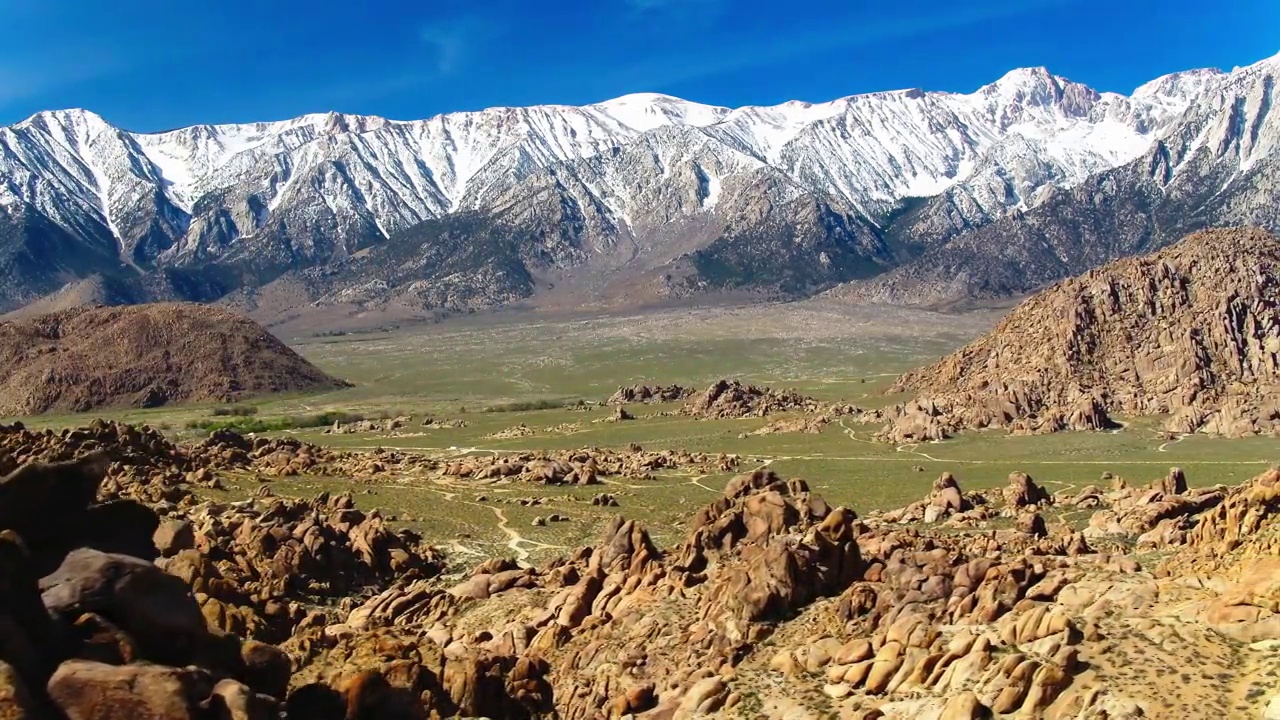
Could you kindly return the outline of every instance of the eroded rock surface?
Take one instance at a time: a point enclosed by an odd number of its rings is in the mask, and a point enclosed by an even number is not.
[[[452,568],[427,542],[340,494],[293,501],[268,491],[235,504],[201,499],[210,468],[302,467],[335,474],[386,461],[382,473],[428,468],[425,459],[334,453],[276,440],[263,444],[228,435],[194,446],[174,445],[152,431],[104,423],[59,435],[0,427],[6,475],[0,479],[0,706],[4,718],[243,719],[391,720],[460,717],[545,718],[980,718],[1262,717],[1280,685],[1273,671],[1280,653],[1280,471],[1271,470],[1239,486],[1194,487],[1179,468],[1153,481],[1050,493],[1026,473],[1012,473],[1002,487],[966,492],[964,477],[943,473],[917,504],[859,517],[852,508],[832,507],[803,481],[760,469],[731,478],[720,495],[691,515],[685,540],[661,548],[642,524],[618,515],[597,541],[536,565],[500,558]],[[39,507],[43,523],[12,508]]]
[[[1156,254],[1117,261],[1049,288],[1022,303],[988,335],[929,366],[904,374],[888,392],[915,392],[917,399],[890,409],[882,438],[896,443],[944,439],[961,429],[1003,428],[1017,434],[1114,428],[1113,415],[1168,415],[1166,429],[1174,433],[1201,432],[1232,437],[1280,433],[1280,240],[1259,229],[1225,229],[1199,232]]]

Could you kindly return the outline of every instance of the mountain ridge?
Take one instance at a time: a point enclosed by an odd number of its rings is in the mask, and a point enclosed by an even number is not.
[[[199,125],[158,133],[129,133],[84,110],[46,111],[0,130],[0,266],[15,280],[0,289],[0,310],[10,310],[97,272],[148,286],[150,296],[204,300],[377,252],[416,227],[462,212],[490,218],[486,232],[514,228],[524,275],[592,275],[592,294],[651,275],[654,297],[694,295],[714,287],[762,288],[802,295],[897,267],[922,252],[919,234],[897,238],[884,221],[918,198],[963,197],[965,225],[983,225],[1038,206],[1048,197],[1138,159],[1198,101],[1242,72],[1190,71],[1158,77],[1128,96],[1098,92],[1039,68],[1017,69],[969,94],[901,90],[849,96],[826,102],[721,108],[654,93],[629,95],[589,105],[494,108],[409,121],[322,112],[269,123]],[[204,288],[199,298],[185,296],[178,285]],[[722,276],[706,277],[707,267],[737,269]],[[438,240],[419,229],[415,234],[425,245]],[[1280,55],[1251,67],[1280,64]],[[751,258],[780,258],[762,266]],[[387,292],[366,301],[387,303]]]
[[[912,393],[917,399],[889,409],[890,424],[881,436],[899,442],[943,439],[962,428],[1005,428],[1021,434],[1115,427],[1107,413],[1129,416],[1164,416],[1163,429],[1174,434],[1204,433],[1228,436],[1273,435],[1280,431],[1280,408],[1274,400],[1280,377],[1280,239],[1255,227],[1199,231],[1158,252],[1117,260],[1048,287],[1019,304],[989,333],[934,363],[901,375],[885,393]]]

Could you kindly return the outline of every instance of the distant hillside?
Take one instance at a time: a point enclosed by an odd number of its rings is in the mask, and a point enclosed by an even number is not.
[[[168,303],[125,307],[78,308],[0,324],[0,416],[30,415],[48,412],[80,412],[108,406],[153,407],[173,403],[207,401],[227,402],[262,394],[341,387],[345,384],[323,373],[251,320],[218,308],[182,303]]]
[[[68,306],[85,295],[112,304],[177,300],[260,305],[254,316],[274,322],[293,311],[378,312],[425,317],[509,306],[624,307],[693,302],[731,292],[761,298],[799,298],[830,290],[841,296],[906,304],[947,305],[1020,295],[1111,260],[1163,247],[1192,230],[1250,223],[1280,230],[1273,197],[1280,166],[1280,120],[1275,112],[1279,55],[1230,72],[1192,70],[1158,78],[1125,95],[1098,91],[1040,68],[1015,69],[968,94],[911,89],[765,107],[719,108],[657,94],[632,95],[587,106],[502,107],[410,121],[326,113],[267,123],[194,126],[161,133],[131,133],[84,109],[44,111],[0,131],[0,312],[12,311],[74,286],[41,308]]]
[[[1108,414],[1168,415],[1166,429],[1174,433],[1198,431],[1237,436],[1280,432],[1280,240],[1259,229],[1227,229],[1196,233],[1159,253],[1118,261],[1047,289],[1022,303],[991,333],[934,364],[902,375],[890,392],[915,392],[920,399],[897,408],[888,439],[933,439],[963,427],[1007,427],[1024,433],[1102,427],[1109,423]]]

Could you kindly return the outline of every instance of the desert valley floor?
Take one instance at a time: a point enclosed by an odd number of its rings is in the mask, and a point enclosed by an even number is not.
[[[228,417],[226,406],[196,405],[24,419],[32,427],[79,426],[97,417],[153,426],[175,438],[204,436],[210,424],[295,438],[322,446],[361,451],[400,450],[450,460],[596,448],[738,455],[742,462],[729,470],[703,465],[656,469],[648,479],[604,478],[601,486],[545,485],[452,478],[426,472],[359,484],[358,504],[382,509],[432,540],[481,557],[527,551],[535,560],[592,541],[615,513],[643,522],[660,542],[683,538],[690,512],[720,493],[726,481],[745,468],[768,467],[784,477],[801,477],[831,502],[862,512],[900,507],[925,496],[939,473],[952,472],[967,490],[998,487],[1014,472],[1025,472],[1057,493],[1102,483],[1104,474],[1143,484],[1181,466],[1192,485],[1236,484],[1280,461],[1280,443],[1266,437],[1229,439],[1165,434],[1151,417],[1127,421],[1122,431],[1015,436],[999,431],[965,433],[944,442],[893,444],[873,440],[879,425],[840,418],[815,432],[757,433],[774,422],[803,412],[741,418],[702,418],[674,414],[684,401],[623,405],[635,419],[616,423],[607,400],[620,386],[677,384],[699,392],[721,377],[798,393],[815,399],[875,409],[903,399],[883,392],[898,374],[950,352],[993,326],[1002,309],[951,315],[891,307],[865,308],[815,301],[805,303],[661,311],[620,317],[508,315],[329,336],[306,330],[282,333],[305,358],[355,387],[329,393],[248,403],[252,416]],[[303,496],[353,489],[349,477],[300,477],[274,487],[279,494]],[[227,478],[227,497],[249,493],[258,486],[254,478]],[[565,515],[570,520],[533,528],[535,517]],[[618,507],[590,504],[602,492],[616,497]]]
[[[352,387],[242,402],[15,418],[0,426],[0,451],[20,462],[84,458],[68,466],[30,464],[4,481],[12,503],[25,473],[71,489],[87,477],[109,502],[73,511],[118,516],[134,498],[162,518],[153,539],[161,568],[180,578],[171,601],[200,608],[187,632],[192,654],[167,650],[141,616],[109,604],[74,621],[84,644],[48,679],[48,698],[60,708],[78,708],[93,693],[223,678],[206,701],[246,720],[271,718],[276,697],[290,718],[394,720],[432,717],[906,719],[1276,717],[1280,687],[1276,593],[1280,442],[1266,435],[1230,439],[1167,430],[1158,418],[1110,418],[1107,431],[1030,434],[971,429],[932,443],[889,441],[879,414],[905,398],[886,393],[899,374],[945,355],[993,328],[1004,309],[952,314],[812,302],[660,311],[608,318],[511,314],[345,333],[275,328],[307,360]],[[74,568],[105,572],[131,553],[150,558],[151,536],[122,556],[75,549],[40,587],[77,582]],[[66,540],[46,549],[39,528],[14,517],[37,562],[57,563]],[[227,665],[200,649],[242,637],[241,658]],[[114,550],[131,534],[119,517],[106,524]],[[29,501],[51,513],[66,512],[57,493]],[[90,449],[115,458],[104,480]]]

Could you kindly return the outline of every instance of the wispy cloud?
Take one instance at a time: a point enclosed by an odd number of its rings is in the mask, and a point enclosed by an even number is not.
[[[668,56],[620,68],[613,80],[626,85],[645,84],[661,86],[715,77],[832,51],[911,39],[942,31],[972,26],[1026,14],[1069,3],[1074,0],[988,0],[984,2],[958,3],[953,10],[906,17],[888,17],[876,19],[826,17],[820,25],[784,28],[776,35],[737,43],[732,49],[716,48],[714,52],[693,52],[676,57]],[[631,3],[675,3],[681,0],[626,0]]]
[[[712,21],[719,17],[727,7],[728,0],[622,0],[632,20],[659,20],[665,22],[675,21],[682,23],[704,23]]]
[[[326,101],[343,103],[365,101],[397,94],[460,74],[479,58],[493,42],[504,34],[506,27],[491,19],[468,15],[437,19],[418,28],[417,36],[419,45],[403,52],[395,65],[395,71],[386,74],[387,67],[380,64],[358,74],[360,79],[331,84],[321,92]]]
[[[60,53],[10,60],[0,60],[0,106],[31,98],[69,86],[96,79],[127,69],[128,65],[121,56],[103,52],[86,51],[82,53]]]
[[[423,26],[419,32],[420,39],[430,51],[432,56],[430,69],[435,75],[443,76],[449,75],[461,69],[479,48],[501,35],[502,27],[493,21],[475,16],[463,16],[439,21]]]

